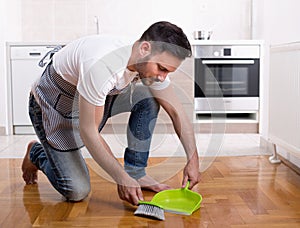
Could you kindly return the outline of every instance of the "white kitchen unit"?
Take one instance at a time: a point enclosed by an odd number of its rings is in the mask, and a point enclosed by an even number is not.
[[[47,52],[53,49],[57,45],[51,44],[42,44],[20,43],[9,43],[7,47],[9,65],[8,67],[9,71],[8,82],[10,88],[8,97],[11,102],[11,106],[9,110],[9,115],[11,116],[10,127],[13,134],[33,134],[34,132],[29,116],[28,111],[28,101],[30,90],[32,85],[41,75],[45,67],[41,68],[38,64],[39,62]],[[45,60],[49,62],[49,57]]]
[[[271,46],[270,51],[270,70],[269,109],[268,124],[269,122],[268,135],[268,139],[270,143],[273,143],[273,156],[269,157],[272,163],[276,163],[280,162],[277,157],[277,150],[280,155],[284,156],[288,160],[300,168],[300,142],[299,138],[300,130],[300,92],[299,94],[300,86],[300,42],[293,42],[284,44]]]

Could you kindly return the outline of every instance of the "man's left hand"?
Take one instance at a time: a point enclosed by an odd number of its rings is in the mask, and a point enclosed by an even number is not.
[[[195,152],[193,156],[190,158],[185,167],[183,171],[183,176],[182,187],[185,187],[188,181],[190,182],[189,189],[192,189],[195,185],[199,183],[200,179],[199,165],[199,161],[197,152]]]

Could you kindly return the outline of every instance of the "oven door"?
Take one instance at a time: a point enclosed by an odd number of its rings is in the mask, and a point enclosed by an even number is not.
[[[259,59],[200,59],[196,58],[195,61],[195,97],[203,98],[214,97],[259,97]]]

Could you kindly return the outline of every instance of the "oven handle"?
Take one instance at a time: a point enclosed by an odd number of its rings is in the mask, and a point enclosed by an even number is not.
[[[206,65],[211,64],[254,64],[254,60],[202,60],[203,65],[204,64],[208,64]]]

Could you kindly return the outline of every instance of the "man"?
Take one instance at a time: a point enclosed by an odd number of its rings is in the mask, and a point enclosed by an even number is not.
[[[175,129],[184,147],[187,157],[187,163],[184,168],[182,186],[190,180],[190,189],[199,182],[199,161],[192,127],[170,84],[168,73],[174,72],[185,58],[191,55],[191,48],[186,36],[180,28],[168,22],[157,22],[149,27],[138,41],[128,47],[118,39],[105,36],[92,36],[79,39],[72,42],[64,47],[55,54],[41,77],[33,87],[31,92],[29,104],[29,111],[31,119],[40,143],[33,141],[29,143],[22,165],[23,175],[26,184],[33,184],[37,182],[37,170],[44,172],[55,189],[69,201],[79,201],[85,198],[90,190],[90,181],[87,166],[80,152],[80,147],[85,146],[93,158],[117,183],[119,197],[136,206],[139,200],[143,200],[142,187],[157,192],[170,188],[169,186],[159,183],[146,174],[145,169],[147,165],[152,134],[160,106],[164,108],[172,120]],[[128,143],[124,156],[124,169],[116,159],[100,133],[102,128],[109,117],[125,111],[131,112],[127,131]],[[135,84],[138,79],[143,82]]]

